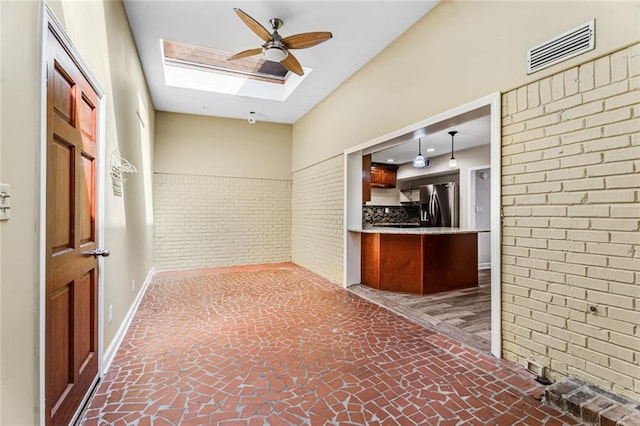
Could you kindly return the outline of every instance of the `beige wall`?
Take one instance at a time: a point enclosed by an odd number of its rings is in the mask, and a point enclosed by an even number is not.
[[[155,258],[157,267],[161,269],[181,269],[253,264],[287,262],[291,260],[291,125],[259,122],[252,125],[245,120],[161,112],[156,115],[156,153],[154,170]]]
[[[394,188],[371,188],[371,200],[366,203],[368,205],[393,206],[400,206],[400,191],[397,186]]]
[[[41,144],[39,133],[39,78],[40,72],[39,39],[40,27],[38,12],[44,5],[34,1],[0,2],[2,10],[2,110],[0,182],[12,184],[12,220],[2,223],[0,289],[2,308],[0,312],[1,334],[1,424],[37,424],[39,420],[39,378],[37,354],[39,350],[38,305],[40,283],[38,279],[39,213],[37,206],[40,194],[38,157]],[[121,2],[89,2],[65,1],[50,4],[106,94],[106,156],[116,147],[138,168],[138,173],[129,177],[124,189],[124,197],[115,197],[108,190],[105,199],[105,230],[104,247],[111,250],[112,256],[104,261],[104,306],[114,304],[114,318],[112,324],[105,324],[104,347],[109,344],[152,266],[151,162],[154,121],[153,109]],[[146,125],[142,127],[137,117],[138,110]],[[111,181],[105,176],[106,188],[110,189]],[[135,292],[130,288],[133,279],[136,283]]]
[[[156,268],[167,270],[201,268],[238,265],[291,262],[291,180],[286,180],[157,173],[154,176],[154,257]]]
[[[156,150],[154,172],[159,173],[184,174],[252,178],[291,179],[291,125],[259,122],[252,125],[243,120],[162,112],[158,112],[156,126]]]
[[[343,165],[344,157],[340,155],[293,173],[292,213],[292,260],[297,264],[311,270],[324,277],[335,282],[343,282],[343,200],[344,196]]]
[[[293,126],[293,172],[341,153],[346,149],[499,90],[507,90],[599,55],[627,44],[640,38],[640,12],[637,2],[594,1],[570,2],[511,1],[507,2],[473,1],[444,1],[435,8]],[[556,66],[530,76],[526,76],[526,49],[588,21],[596,17],[596,49]]]
[[[631,47],[503,94],[503,241],[503,345],[505,357],[521,364],[529,356],[548,368],[552,379],[574,375],[635,399],[640,397],[640,240],[640,44]]]

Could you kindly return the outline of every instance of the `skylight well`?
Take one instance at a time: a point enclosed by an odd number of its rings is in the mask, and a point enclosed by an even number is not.
[[[166,40],[163,40],[163,51],[165,83],[170,86],[271,100],[285,101],[288,97],[312,70],[304,67],[305,75],[299,76],[290,72],[278,62],[267,61],[260,56],[248,57],[233,61],[226,60],[234,53]]]

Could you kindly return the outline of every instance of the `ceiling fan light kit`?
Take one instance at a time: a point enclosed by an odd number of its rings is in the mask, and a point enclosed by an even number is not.
[[[269,46],[268,43],[263,46],[263,55],[265,59],[271,61],[276,62],[280,62],[285,59],[288,55],[288,51],[284,48],[280,46]]]
[[[238,8],[234,8],[235,12],[248,27],[265,42],[260,49],[251,49],[240,52],[228,58],[230,60],[234,60],[263,53],[264,59],[275,62],[279,62],[290,71],[302,76],[304,72],[303,68],[294,55],[289,52],[290,49],[301,49],[314,46],[332,38],[331,32],[311,32],[298,34],[282,38],[277,30],[283,26],[283,20],[276,18],[272,18],[269,22],[272,28],[272,33],[269,33],[263,26],[250,16]]]

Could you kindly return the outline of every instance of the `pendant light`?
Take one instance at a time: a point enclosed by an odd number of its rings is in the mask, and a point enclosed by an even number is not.
[[[457,168],[458,166],[457,161],[454,156],[454,135],[457,134],[457,131],[450,131],[448,132],[451,136],[451,157],[449,161],[449,167],[450,169]]]
[[[424,158],[421,153],[421,138],[419,138],[419,151],[413,162],[413,166],[417,168],[421,168],[428,167],[429,165],[429,160]]]

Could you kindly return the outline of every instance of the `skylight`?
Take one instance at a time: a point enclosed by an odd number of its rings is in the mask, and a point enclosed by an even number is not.
[[[166,85],[170,86],[271,100],[284,101],[297,87],[312,70],[304,67],[305,74],[301,76],[291,73],[279,63],[264,60],[261,56],[255,56],[232,61],[226,60],[234,53],[171,41],[163,40],[164,73]]]

